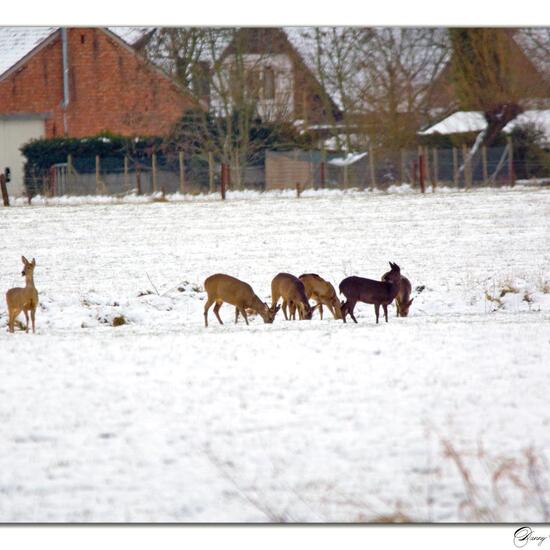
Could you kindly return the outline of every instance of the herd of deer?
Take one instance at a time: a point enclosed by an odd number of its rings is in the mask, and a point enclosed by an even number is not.
[[[208,326],[208,311],[214,303],[213,310],[220,324],[224,324],[218,314],[223,302],[235,306],[235,324],[240,313],[248,326],[248,312],[259,314],[265,323],[272,323],[281,306],[277,304],[282,297],[282,308],[285,319],[295,319],[297,310],[300,319],[310,320],[316,308],[323,319],[323,304],[327,307],[335,319],[342,319],[345,324],[348,313],[355,323],[354,308],[359,301],[374,305],[377,324],[379,320],[379,310],[382,305],[386,322],[388,321],[387,307],[396,299],[397,316],[406,317],[413,300],[410,299],[411,285],[408,279],[401,274],[400,268],[397,264],[390,262],[391,270],[383,275],[380,281],[353,276],[343,279],[339,286],[340,293],[346,297],[346,301],[339,301],[333,285],[316,274],[304,274],[299,277],[286,273],[280,273],[273,278],[271,285],[272,303],[270,307],[256,295],[250,285],[234,277],[223,274],[215,274],[205,280],[204,287],[208,297],[204,309],[205,326]],[[26,319],[26,333],[29,329],[29,312],[32,323],[33,334],[35,330],[35,314],[38,303],[38,293],[34,285],[33,275],[36,264],[35,258],[30,262],[22,255],[23,269],[22,274],[27,282],[24,288],[10,288],[6,294],[9,331],[13,333],[16,317],[23,311]],[[308,300],[313,300],[317,303],[312,308]]]
[[[384,274],[381,281],[352,276],[342,280],[339,286],[340,293],[345,296],[346,301],[340,301],[332,284],[316,274],[304,274],[298,277],[287,273],[280,273],[273,278],[271,285],[272,302],[270,307],[257,296],[250,285],[234,277],[224,274],[215,274],[205,279],[204,286],[208,296],[204,309],[205,326],[208,326],[208,311],[214,303],[213,310],[220,324],[224,324],[218,314],[223,302],[235,306],[235,324],[240,313],[248,324],[247,311],[259,314],[265,323],[272,323],[278,311],[282,308],[285,319],[295,319],[297,310],[300,319],[310,320],[316,308],[323,319],[323,304],[329,309],[335,319],[341,319],[345,324],[348,313],[355,323],[358,323],[353,312],[358,301],[374,305],[377,324],[379,320],[379,310],[382,305],[386,322],[388,321],[388,305],[396,299],[397,316],[407,317],[413,299],[410,298],[412,288],[408,279],[401,274],[400,268],[397,264],[390,262],[391,270]],[[315,306],[311,307],[309,300],[315,300]],[[282,306],[277,305],[282,297]]]

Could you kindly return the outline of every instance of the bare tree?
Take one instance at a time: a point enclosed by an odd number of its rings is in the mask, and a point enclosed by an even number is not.
[[[165,28],[148,47],[149,55],[165,66],[171,74],[175,74],[182,84],[189,86],[208,103],[208,111],[189,113],[168,139],[172,143],[177,139],[182,140],[181,148],[208,156],[212,168],[212,159],[230,165],[232,169],[232,182],[238,189],[244,186],[246,164],[259,161],[259,155],[273,139],[278,130],[289,137],[291,141],[296,137],[289,127],[291,121],[289,105],[292,88],[286,77],[286,67],[282,66],[280,56],[271,55],[268,48],[260,52],[250,45],[259,38],[254,35],[255,29],[224,28],[176,29]],[[269,123],[270,128],[266,128],[265,123]]]
[[[449,47],[446,29],[434,28],[375,28],[362,30],[359,42],[360,53],[359,92],[366,120],[370,127],[371,136],[380,143],[396,148],[410,146],[416,142],[415,132],[421,124],[431,118],[430,110],[433,87],[437,76],[449,57]]]
[[[366,136],[369,143],[398,148],[413,144],[415,140],[415,133],[420,123],[430,119],[431,95],[435,78],[449,58],[449,46],[446,30],[437,28],[392,28],[322,27],[303,32],[312,36],[315,43],[316,67],[319,80],[338,102],[343,112],[342,124],[336,128],[343,134],[340,141],[347,149],[367,146],[362,136]]]

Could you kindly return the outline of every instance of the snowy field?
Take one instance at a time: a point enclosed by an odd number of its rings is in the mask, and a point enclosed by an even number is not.
[[[20,255],[36,258],[35,282],[40,294],[36,334],[7,333],[5,303],[0,306],[0,522],[221,522],[516,521],[547,521],[550,451],[550,190],[518,188],[429,194],[336,192],[308,193],[298,200],[290,194],[234,194],[224,204],[216,200],[80,205],[21,206],[0,210],[0,282],[4,290],[23,283]],[[222,327],[210,312],[210,327],[203,328],[204,278],[221,271],[250,282],[259,296],[269,301],[271,279],[279,272],[316,272],[336,285],[351,273],[378,279],[389,268],[388,260],[397,262],[415,289],[410,318],[397,318],[392,305],[389,323],[375,324],[373,306],[357,304],[358,325],[332,319],[286,322],[280,313],[272,326],[258,318],[234,326],[231,306],[221,308]],[[111,326],[120,315],[128,322],[122,326]]]

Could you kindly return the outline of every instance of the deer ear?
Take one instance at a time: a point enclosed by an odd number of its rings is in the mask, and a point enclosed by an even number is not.
[[[23,256],[21,257],[22,261],[25,265],[29,263],[27,259]]]
[[[36,262],[34,257],[32,260],[32,265],[33,267],[36,266]]]

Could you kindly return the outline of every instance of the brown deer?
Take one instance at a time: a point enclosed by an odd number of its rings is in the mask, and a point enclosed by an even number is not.
[[[336,320],[337,319],[342,319],[341,305],[333,285],[316,274],[303,274],[298,277],[304,285],[307,298],[315,300],[317,303],[313,309],[319,308],[321,320],[323,319],[323,305],[326,305]]]
[[[274,277],[271,284],[272,294],[272,303],[271,307],[274,308],[281,297],[283,298],[282,308],[285,319],[288,320],[287,311],[288,304],[291,317],[295,319],[295,312],[297,308],[301,320],[311,320],[313,311],[308,301],[303,282],[298,278],[293,275],[286,273],[280,273]]]
[[[204,309],[205,326],[208,327],[208,309],[215,303],[213,311],[221,325],[223,323],[219,315],[219,310],[224,302],[235,306],[236,310],[235,322],[237,322],[239,312],[243,316],[247,325],[249,324],[246,310],[247,308],[259,314],[265,323],[272,323],[279,308],[269,308],[267,304],[261,301],[255,293],[250,285],[231,276],[223,274],[215,274],[204,280],[204,287],[208,296]]]
[[[26,281],[26,286],[23,288],[18,287],[9,289],[6,294],[6,299],[8,311],[8,318],[9,332],[13,333],[16,317],[23,311],[26,319],[26,332],[29,333],[29,311],[31,317],[33,334],[35,331],[35,314],[36,308],[39,302],[38,293],[34,285],[33,274],[36,263],[35,258],[30,262],[22,255],[22,261],[24,266],[22,273]]]
[[[412,287],[410,282],[405,276],[401,275],[400,282],[400,286],[399,291],[396,297],[396,303],[397,317],[408,317],[409,309],[414,299],[409,299],[412,291]],[[389,276],[391,272],[386,272],[382,277],[382,281],[387,281]]]
[[[400,288],[400,267],[396,264],[389,261],[392,270],[388,272],[386,281],[378,281],[355,276],[348,277],[341,282],[339,286],[340,293],[344,294],[347,300],[342,303],[342,312],[344,323],[347,314],[349,313],[354,322],[358,323],[353,313],[356,303],[360,301],[370,304],[374,304],[376,319],[377,324],[379,321],[379,310],[382,305],[386,322],[388,322],[387,306],[394,300],[398,293]]]

